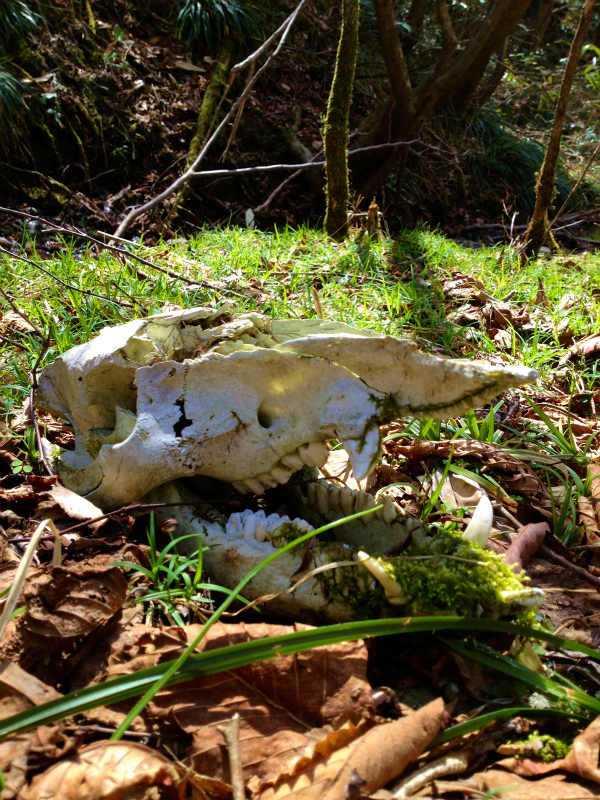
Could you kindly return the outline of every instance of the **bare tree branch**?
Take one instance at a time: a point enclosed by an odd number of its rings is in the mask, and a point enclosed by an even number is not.
[[[279,41],[274,51],[268,56],[266,61],[256,72],[216,129],[204,144],[195,160],[186,171],[161,193],[140,206],[133,208],[117,228],[115,235],[122,236],[141,215],[153,209],[188,183],[223,129],[234,116],[239,106],[243,103],[262,74],[268,67],[281,50],[297,17],[308,0],[301,0],[293,12],[267,42],[274,41],[279,36]],[[266,41],[258,50],[242,62],[234,67],[232,71],[236,74],[248,64],[253,62],[267,47]]]

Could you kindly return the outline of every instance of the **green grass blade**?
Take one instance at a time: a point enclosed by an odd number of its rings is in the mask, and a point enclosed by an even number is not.
[[[554,647],[576,651],[600,661],[600,652],[586,646],[527,625],[498,620],[458,617],[422,617],[373,620],[332,625],[254,641],[192,655],[179,671],[170,677],[167,685],[173,685],[197,678],[271,659],[341,642],[386,635],[447,631],[473,631],[505,633],[515,636],[522,636],[546,642]],[[139,696],[155,683],[176,662],[166,662],[159,665],[89,687],[41,705],[26,710],[0,721],[0,739],[95,708]]]

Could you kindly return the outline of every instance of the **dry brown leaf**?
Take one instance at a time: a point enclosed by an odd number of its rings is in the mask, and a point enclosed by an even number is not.
[[[527,566],[531,557],[538,551],[539,547],[543,544],[545,536],[550,533],[550,526],[545,522],[540,523],[534,523],[524,526],[518,531],[517,536],[510,546],[506,554],[506,563],[514,565],[513,569],[517,574]]]
[[[25,785],[28,768],[32,766],[31,755],[37,764],[61,756],[69,743],[57,725],[40,726],[35,730],[0,742],[0,766],[5,780],[6,788],[0,795],[7,800],[16,796]],[[22,669],[11,661],[3,660],[0,664],[0,719],[5,719],[28,708],[62,697],[59,693]]]
[[[593,463],[589,465],[588,470],[591,478],[590,489],[590,496],[596,519],[598,526],[600,526],[600,464]]]
[[[293,773],[299,764],[308,764],[316,755],[344,745],[361,733],[361,720],[374,714],[370,688],[366,680],[367,653],[363,642],[348,642],[255,664],[238,670],[179,684],[159,694],[150,705],[148,712],[151,718],[169,719],[194,737],[188,760],[197,772],[229,782],[229,764],[222,734],[217,728],[237,712],[240,716],[240,748],[247,779],[253,776],[260,782],[271,782]],[[155,630],[140,625],[131,628],[113,643],[108,670],[103,677],[112,678],[176,658],[200,630],[199,625]],[[200,649],[211,649],[306,629],[303,625],[288,626],[258,624],[214,625]],[[109,724],[107,714],[113,714],[112,724],[121,720],[120,708],[103,710],[102,723]],[[88,715],[100,721],[99,710]]]
[[[376,791],[403,773],[407,765],[416,760],[440,730],[444,711],[444,702],[442,698],[438,698],[411,715],[392,722],[375,727],[347,747],[334,752],[330,757],[316,764],[293,780],[274,787],[268,787],[257,796],[257,800],[348,800],[354,787],[358,788],[366,795]]]
[[[577,497],[577,517],[578,525],[582,527],[584,532],[584,539],[580,544],[588,545],[592,545],[600,542],[600,534],[598,522],[594,512],[594,508],[590,499],[581,495]]]
[[[136,743],[98,742],[81,750],[77,755],[62,761],[34,778],[23,800],[134,800],[184,800],[200,800],[204,795],[189,776],[182,777],[174,763],[150,748]]]
[[[456,796],[459,792],[464,797],[480,797],[491,791],[502,800],[584,800],[598,796],[594,792],[574,782],[567,781],[564,776],[554,776],[536,780],[529,780],[499,769],[491,769],[485,772],[478,773],[467,780],[449,781],[436,781],[435,786],[436,794],[419,794],[420,798],[438,797],[450,794]]]
[[[29,583],[24,592],[27,609],[23,622],[28,632],[38,636],[63,639],[86,636],[99,627],[107,623],[121,607],[126,598],[127,583],[121,570],[116,567],[101,569],[90,568],[85,564],[79,564],[68,568],[56,567],[48,574],[40,576]]]
[[[35,327],[23,316],[15,311],[11,311],[1,316],[0,321],[0,330],[8,332],[13,331],[21,333],[28,333],[35,331]]]
[[[538,287],[534,304],[536,305],[540,305],[546,308],[551,308],[550,302],[544,287],[542,279],[538,276]]]
[[[489,297],[482,282],[473,276],[467,274],[457,273],[453,273],[451,279],[443,282],[441,287],[444,294],[448,300],[465,299],[475,299],[485,304]]]

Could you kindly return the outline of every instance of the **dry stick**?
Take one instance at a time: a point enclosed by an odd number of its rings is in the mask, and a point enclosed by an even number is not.
[[[210,289],[221,288],[212,285],[210,281],[193,280],[171,270],[163,268],[135,254],[118,247],[102,241],[76,228],[68,228],[58,225],[38,216],[0,206],[0,210],[18,217],[37,221],[46,225],[55,231],[77,237],[122,256],[126,256],[171,278],[176,279],[193,286],[200,285]],[[98,234],[126,244],[131,245],[131,241],[103,232]],[[221,290],[244,298],[246,296],[229,289]]]
[[[64,281],[53,273],[46,269],[36,262],[32,260],[11,252],[0,246],[0,252],[4,253],[10,257],[16,259],[33,266],[66,288],[88,296],[94,297],[105,302],[113,303],[125,308],[135,308],[131,304],[113,299],[79,288]]]
[[[1,341],[19,350],[27,350],[24,346],[19,344],[0,334],[0,341]]]
[[[550,224],[548,229],[550,232],[565,210],[571,198],[582,182],[596,157],[600,151],[600,144],[599,144],[588,161],[582,173],[561,207]]]
[[[301,0],[295,9],[278,30],[266,41],[272,41],[281,32],[280,38],[276,48],[267,58],[265,62],[256,72],[251,81],[247,83],[243,92],[232,105],[228,112],[201,149],[195,160],[186,171],[161,193],[140,206],[133,208],[117,228],[115,235],[120,236],[127,231],[133,222],[144,213],[154,208],[189,182],[208,151],[229,121],[233,118],[239,107],[245,100],[262,74],[268,67],[281,50],[297,17],[307,0]],[[265,42],[258,51],[233,68],[236,75],[246,64],[255,60],[256,54],[264,51],[266,44]]]
[[[537,552],[540,553],[549,560],[569,570],[574,573],[583,580],[593,585],[598,589],[600,588],[600,579],[590,573],[585,569],[574,564],[564,557],[556,553],[545,545],[542,545]]]
[[[229,760],[231,784],[233,800],[245,800],[246,795],[245,790],[239,735],[240,729],[240,717],[238,713],[235,713],[225,726],[217,726],[217,728],[223,735],[227,744]]]
[[[43,445],[35,408],[34,397],[35,391],[38,387],[37,374],[37,370],[42,359],[48,349],[51,338],[49,333],[42,345],[40,352],[31,372],[31,384],[29,397],[30,403],[30,414],[34,429],[39,456],[48,475],[53,477],[54,473],[46,458]]]

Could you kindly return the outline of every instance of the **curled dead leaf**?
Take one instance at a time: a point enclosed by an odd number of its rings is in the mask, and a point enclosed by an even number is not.
[[[360,779],[362,791],[367,795],[376,791],[403,773],[408,764],[416,760],[440,730],[444,713],[444,703],[442,698],[438,698],[409,716],[374,728],[346,747],[336,751],[323,761],[319,762],[293,780],[267,789],[258,796],[258,800],[347,800],[352,786]]]
[[[34,778],[23,800],[127,800],[131,798],[138,800],[153,800],[159,796],[162,800],[199,800],[204,796],[200,788],[195,786],[191,776],[182,776],[174,763],[150,748],[136,743],[98,742],[81,750],[77,755],[62,761]]]
[[[550,533],[550,526],[545,522],[540,523],[533,523],[520,528],[515,539],[510,546],[506,554],[506,564],[513,564],[513,571],[518,573],[527,566],[530,559],[538,550],[543,543],[546,535]]]

